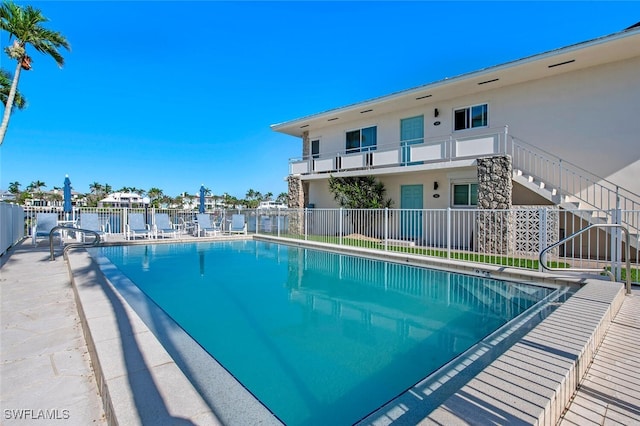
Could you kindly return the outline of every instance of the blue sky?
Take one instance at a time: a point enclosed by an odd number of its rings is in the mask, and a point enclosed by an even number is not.
[[[320,2],[36,1],[17,3],[36,6],[50,21],[44,26],[62,33],[71,44],[71,52],[62,51],[66,65],[60,70],[52,59],[31,50],[33,70],[21,74],[19,89],[28,100],[28,109],[14,112],[3,144],[0,148],[0,189],[7,189],[10,182],[20,182],[23,189],[34,180],[44,181],[47,189],[62,186],[67,173],[75,191],[88,192],[93,181],[118,187],[159,188],[167,195],[196,194],[202,183],[215,194],[229,193],[242,199],[248,189],[276,195],[287,190],[288,159],[302,153],[299,139],[273,132],[270,125],[380,96],[621,31],[640,20],[640,2],[482,2],[363,2]],[[1,52],[0,67],[12,71],[16,64]],[[1,48],[9,45],[7,33],[0,33]]]

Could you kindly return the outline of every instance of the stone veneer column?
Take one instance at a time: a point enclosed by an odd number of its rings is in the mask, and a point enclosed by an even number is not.
[[[309,158],[309,157],[311,153],[311,149],[309,137],[309,133],[308,131],[304,131],[302,135],[302,154],[304,159]]]
[[[299,176],[293,175],[287,176],[288,188],[288,192],[289,208],[297,210],[290,214],[289,232],[300,235],[304,233],[304,209],[308,204],[308,184],[306,184],[301,180]],[[308,130],[302,133],[302,157],[309,160],[311,152],[311,147]]]
[[[299,176],[295,175],[290,175],[287,177],[288,187],[288,193],[289,209],[295,209],[295,211],[290,214],[289,231],[294,234],[303,234],[304,230],[304,209],[308,202],[308,190],[305,190],[308,185],[303,182]]]
[[[512,161],[510,156],[497,156],[477,159],[478,193],[478,199],[477,208],[484,210],[479,212],[476,225],[477,233],[476,239],[477,243],[478,253],[505,254],[513,251],[515,242],[515,221],[511,212],[512,204]],[[485,210],[499,210],[495,212],[489,212]]]

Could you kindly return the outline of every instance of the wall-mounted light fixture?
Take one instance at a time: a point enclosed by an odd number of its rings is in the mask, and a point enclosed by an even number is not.
[[[437,181],[434,181],[433,188],[434,190],[438,190],[439,186],[439,185]]]
[[[435,108],[434,111],[434,117],[438,117],[439,116],[439,112],[438,108]]]

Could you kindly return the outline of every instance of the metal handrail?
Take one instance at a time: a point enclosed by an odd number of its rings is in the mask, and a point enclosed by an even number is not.
[[[101,243],[101,238],[99,233],[95,231],[63,225],[59,225],[52,228],[49,235],[50,257],[50,261],[55,261],[53,242],[54,235],[54,231],[60,229],[72,230],[78,232],[93,234],[95,238],[92,242],[88,243],[82,242],[75,243],[71,243],[65,246],[63,250],[63,256],[66,256],[67,251],[72,248],[81,247],[85,247],[96,246]]]
[[[539,261],[542,268],[551,271],[562,271],[585,272],[603,272],[609,276],[612,281],[616,281],[612,273],[605,268],[601,269],[597,268],[555,268],[551,267],[546,264],[546,256],[547,252],[577,237],[577,236],[594,228],[619,228],[625,232],[625,248],[626,270],[626,293],[627,295],[631,294],[631,277],[630,254],[630,234],[628,228],[620,224],[592,224],[547,247],[540,252]]]
[[[368,152],[384,152],[400,150],[409,146],[434,145],[442,143],[447,145],[444,151],[446,154],[444,158],[438,159],[438,161],[453,160],[459,157],[452,154],[451,146],[455,141],[459,141],[489,137],[496,137],[500,141],[497,146],[490,154],[507,153],[507,139],[505,136],[507,133],[506,126],[501,127],[483,128],[476,130],[467,130],[462,134],[456,134],[452,133],[438,136],[418,138],[410,140],[394,140],[390,142],[386,142],[378,143],[372,147],[354,148],[359,150],[350,152],[350,149],[343,149],[332,151],[328,151],[316,154],[309,153],[304,155],[289,158],[289,164],[317,159],[331,159],[337,157],[349,156],[353,154],[362,154]],[[413,141],[423,141],[419,144],[404,146],[401,144]],[[402,161],[398,160],[398,165],[402,165]]]

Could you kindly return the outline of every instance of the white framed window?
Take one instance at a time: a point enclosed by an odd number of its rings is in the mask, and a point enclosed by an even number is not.
[[[488,126],[488,104],[480,104],[457,109],[454,110],[454,131],[469,129]]]
[[[457,183],[452,183],[452,205],[455,207],[468,207],[477,205],[478,197],[478,184],[470,182],[461,182]]]
[[[347,153],[354,153],[375,150],[377,145],[377,126],[372,126],[363,128],[346,132],[346,144],[345,148]]]

